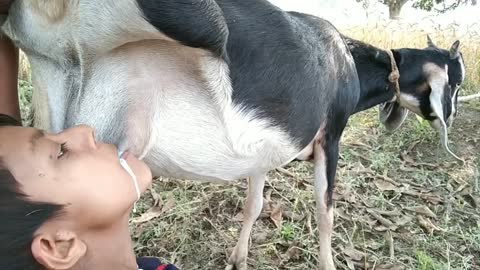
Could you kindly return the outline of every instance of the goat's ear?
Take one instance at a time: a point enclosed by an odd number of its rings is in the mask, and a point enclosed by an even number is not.
[[[428,47],[433,48],[437,48],[437,47],[434,43],[429,35],[427,35],[427,43]]]
[[[449,51],[450,55],[451,60],[452,59],[455,59],[459,57],[460,55],[459,51],[460,41],[458,40],[454,42],[451,47]]]
[[[379,119],[381,123],[385,126],[388,131],[393,131],[397,129],[402,125],[406,118],[408,114],[408,110],[406,108],[402,107],[396,102],[387,102],[379,105]]]

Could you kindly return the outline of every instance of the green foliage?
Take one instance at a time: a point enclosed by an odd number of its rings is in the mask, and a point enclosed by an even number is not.
[[[22,120],[24,126],[30,126],[32,121],[32,111],[31,107],[32,97],[33,87],[31,83],[31,82],[26,81],[22,80],[19,80],[18,84],[19,92],[19,102],[21,110]]]
[[[294,238],[295,240],[295,230],[294,225],[290,223],[287,223],[283,225],[280,232],[281,237],[286,241],[292,241]]]
[[[444,267],[442,267],[442,265],[437,262],[431,257],[424,252],[422,251],[417,251],[416,254],[418,266],[417,269],[420,270],[437,270],[444,269]]]
[[[427,10],[427,11],[431,11],[434,7],[435,4],[440,4],[438,3],[442,1],[436,0],[419,0],[415,2],[414,1],[413,7],[420,9]]]
[[[415,0],[413,6],[414,7],[420,9],[422,9],[428,11],[432,11],[435,7],[435,11],[442,13],[447,11],[452,10],[460,6],[461,5],[466,5],[470,4],[474,5],[476,4],[476,0],[457,0],[453,1],[437,0]],[[439,4],[443,4],[442,8],[436,9],[435,6]]]
[[[447,11],[452,10],[462,5],[476,5],[478,0],[377,0],[381,3],[391,8],[395,7],[400,11],[404,4],[408,2],[413,2],[412,6],[415,8],[424,10],[429,11],[435,11],[441,13],[443,13]],[[371,0],[355,0],[358,2],[362,2],[367,3]]]

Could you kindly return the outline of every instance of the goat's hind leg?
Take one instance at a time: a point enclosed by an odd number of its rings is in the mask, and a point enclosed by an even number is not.
[[[243,224],[239,239],[228,261],[228,265],[225,270],[237,269],[238,270],[247,270],[248,244],[253,226],[260,214],[263,206],[263,192],[266,176],[266,174],[261,174],[249,178],[248,192],[243,214],[244,216]]]
[[[334,217],[332,203],[332,196],[338,158],[338,141],[327,141],[325,144],[321,141],[317,141],[314,146],[314,179],[316,206],[317,212],[316,216],[319,240],[319,250],[318,269],[323,270],[331,270],[335,269],[333,260],[331,242],[333,227],[333,221]]]

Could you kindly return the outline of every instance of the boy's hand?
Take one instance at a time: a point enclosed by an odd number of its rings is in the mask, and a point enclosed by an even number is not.
[[[18,64],[18,50],[10,40],[3,36],[0,30],[0,114],[5,114],[15,118],[15,119],[20,120],[20,113],[17,88]],[[10,6],[13,0],[0,0],[0,24],[2,24],[8,12]]]

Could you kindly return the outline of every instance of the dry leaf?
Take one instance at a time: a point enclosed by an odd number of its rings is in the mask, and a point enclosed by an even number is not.
[[[334,209],[335,213],[335,217],[339,217],[348,221],[351,221],[351,215],[349,215],[345,213],[345,209],[343,208],[338,207]]]
[[[268,189],[266,193],[265,194],[265,198],[267,202],[267,204],[271,203],[272,202],[271,197],[273,191],[272,189]]]
[[[407,152],[411,152],[413,149],[414,147],[415,149],[416,145],[417,145],[421,142],[418,140],[416,141],[415,141],[408,147]]]
[[[373,267],[372,263],[367,261],[363,261],[359,262],[355,261],[354,264],[356,268],[354,269],[373,269]],[[377,269],[376,267],[375,269]]]
[[[278,204],[274,206],[272,211],[270,215],[271,220],[272,220],[277,228],[280,228],[282,223],[282,209],[280,204]]]
[[[401,155],[402,158],[406,163],[411,164],[415,164],[415,162],[406,152],[402,152]]]
[[[244,216],[243,211],[239,212],[233,219],[233,221],[239,222],[243,222],[244,220]]]
[[[465,183],[461,185],[455,190],[454,194],[460,193],[462,195],[466,194],[462,192],[466,192],[463,190],[466,190],[467,195],[470,191],[471,190],[466,188],[468,188],[470,184],[469,183]]]
[[[291,211],[285,211],[284,213],[283,211],[283,216],[286,218],[290,219],[294,221],[298,221],[297,222],[302,220],[306,217],[303,215],[297,214]]]
[[[369,145],[365,144],[361,142],[350,142],[349,145],[351,146],[362,147],[368,150],[372,149],[373,147]]]
[[[449,181],[446,185],[446,189],[451,193],[453,193],[454,190],[453,187]]]
[[[339,193],[337,192],[339,191],[334,191],[332,197],[334,201],[339,201],[343,199],[344,198],[343,194]]]
[[[442,201],[441,197],[437,195],[430,193],[422,193],[412,190],[407,189],[403,189],[401,190],[402,194],[412,196],[414,197],[421,198],[435,205]]]
[[[378,210],[374,210],[378,213],[384,216],[389,216],[394,217],[392,216],[397,216],[401,215],[401,212],[397,210],[388,211],[384,210],[380,210],[376,209]]]
[[[397,225],[395,226],[402,227],[406,225],[406,224],[411,222],[413,218],[412,216],[402,216],[402,217],[397,220],[396,220],[395,224]]]
[[[417,215],[417,219],[420,226],[424,229],[430,234],[433,234],[434,231],[445,231],[432,223],[429,219],[425,219],[423,216],[419,215]]]
[[[334,192],[332,197],[334,201],[343,201],[347,202],[351,204],[356,204],[357,202],[356,194],[347,190],[346,190],[342,192]]]
[[[385,235],[385,238],[389,246],[389,251],[390,259],[393,260],[394,260],[395,256],[394,255],[394,242],[392,234],[390,231],[387,231]]]
[[[159,207],[153,207],[151,208],[140,216],[132,219],[132,223],[135,224],[145,223],[146,222],[156,218],[162,215],[163,212],[161,208]]]
[[[470,194],[468,194],[463,196],[464,200],[468,202],[472,207],[476,209],[477,207],[478,209],[479,201],[479,200]]]
[[[154,201],[154,205],[152,206],[160,206],[160,203],[163,203],[162,200],[161,196],[157,193],[155,189],[152,187],[151,189],[150,187],[150,192],[152,197]]]
[[[266,241],[268,238],[268,232],[264,231],[260,232],[259,232],[252,235],[252,242],[259,244],[266,242]]]
[[[406,268],[402,265],[385,264],[383,264],[376,266],[375,270],[403,270]]]
[[[385,218],[376,212],[376,211],[371,209],[367,209],[367,212],[371,214],[374,217],[383,225],[387,228],[391,230],[396,230],[397,228],[395,224],[391,221]]]
[[[354,262],[350,259],[349,258],[345,258],[346,263],[350,270],[355,270],[355,266]]]
[[[389,230],[388,228],[382,225],[374,227],[374,230],[380,232],[385,232]]]
[[[438,168],[439,166],[438,164],[434,164],[430,163],[421,162],[419,163],[414,164],[417,166],[430,167],[432,169]]]
[[[175,200],[172,196],[171,199],[170,197],[164,205],[163,204],[162,211],[163,213],[167,212],[174,208],[176,203],[175,204]]]
[[[389,182],[382,180],[376,180],[374,183],[377,188],[382,191],[393,191],[399,189],[396,186]]]
[[[413,160],[406,152],[402,152],[401,155],[402,159],[408,164],[414,167],[422,167],[420,166],[435,168],[439,167],[440,166],[436,164],[426,163],[418,163]]]
[[[357,250],[353,247],[348,247],[343,250],[343,253],[354,261],[360,261],[363,259],[364,255],[364,253]]]
[[[353,192],[345,192],[344,197],[345,201],[351,204],[356,204],[357,202],[356,194]]]
[[[292,245],[286,252],[283,256],[283,260],[284,259],[288,261],[293,260],[297,260],[301,258],[302,253],[301,249],[296,246],[297,245]]]
[[[312,217],[311,213],[308,213],[307,216],[307,220],[306,224],[309,234],[313,237],[314,235],[312,225]]]
[[[295,179],[299,177],[298,176],[284,168],[280,167],[279,168],[275,169],[279,172],[291,177]]]
[[[418,214],[422,215],[436,219],[438,219],[437,218],[436,214],[431,211],[427,206],[421,205],[423,206],[411,207],[407,207],[403,209],[414,212]]]

